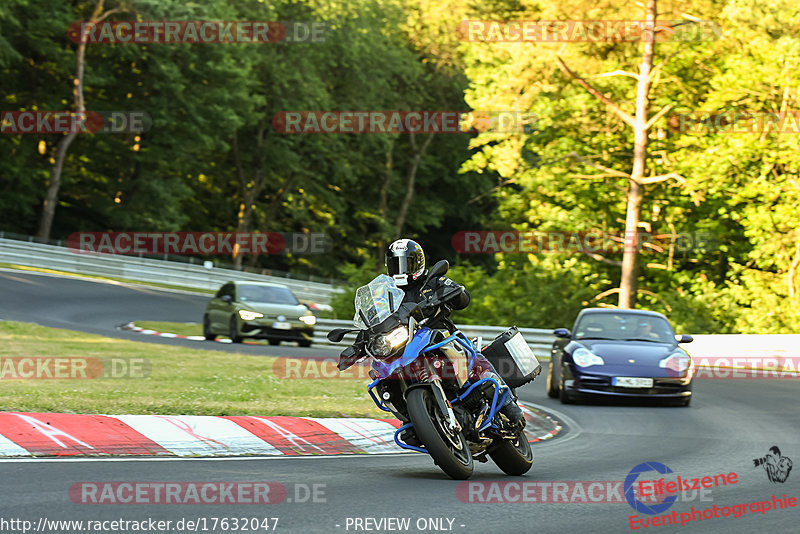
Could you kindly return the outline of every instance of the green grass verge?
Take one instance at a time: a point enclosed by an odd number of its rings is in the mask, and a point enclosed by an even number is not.
[[[193,336],[202,336],[202,325],[199,323],[187,323],[159,321],[134,321],[135,326],[163,333],[172,333],[180,335]],[[247,343],[254,343],[268,345],[268,341],[261,339],[247,339]],[[217,339],[229,339],[227,335],[221,334]],[[283,343],[293,346],[297,344],[289,341]]]
[[[198,323],[164,322],[166,321],[134,321],[135,326],[160,332],[171,333],[190,336],[202,336],[202,325]],[[222,336],[221,334],[220,338],[227,338],[227,336]]]
[[[0,263],[0,267],[19,270],[54,274],[100,280],[110,281],[169,289],[173,289],[193,292],[205,294],[214,294],[215,290],[188,287],[176,285],[153,282],[148,282],[116,277],[83,274],[66,271],[18,265],[16,264]]]
[[[17,322],[0,322],[0,411],[121,414],[258,415],[283,415],[329,417],[384,417],[365,393],[366,380],[327,379],[305,380],[277,378],[271,371],[275,358],[142,343]],[[15,357],[50,357],[143,358],[148,362],[152,372],[147,378],[47,379],[12,379],[8,368]]]

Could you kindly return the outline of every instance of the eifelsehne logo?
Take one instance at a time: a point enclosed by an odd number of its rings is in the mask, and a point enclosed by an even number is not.
[[[655,471],[660,474],[666,474],[674,472],[670,468],[663,464],[658,462],[646,462],[638,465],[631,470],[624,481],[624,495],[629,505],[638,512],[653,515],[659,514],[669,509],[678,498],[674,495],[665,498],[661,503],[651,504],[646,504],[636,498],[634,486],[640,474],[651,471]]]
[[[753,459],[755,467],[763,466],[767,474],[769,480],[774,483],[783,483],[787,480],[792,468],[792,461],[787,457],[781,455],[780,449],[776,446],[772,446],[767,454],[760,458]]]
[[[738,483],[738,475],[734,472],[724,473],[708,476],[689,478],[678,475],[676,480],[667,480],[663,477],[650,480],[637,480],[640,474],[652,471],[665,475],[673,472],[670,468],[660,462],[645,462],[634,467],[625,479],[624,488],[626,499],[632,508],[638,512],[650,515],[657,515],[669,509],[677,500],[676,492],[690,490],[709,490],[713,488]],[[636,486],[639,490],[637,496],[646,497],[657,497],[666,496],[663,500],[654,504],[646,504],[637,498]]]

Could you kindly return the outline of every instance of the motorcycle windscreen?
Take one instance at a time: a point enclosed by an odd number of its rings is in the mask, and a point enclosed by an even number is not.
[[[368,285],[360,287],[356,292],[355,299],[355,315],[353,321],[356,328],[366,329],[382,322],[398,309],[405,295],[404,291],[399,288],[391,277],[381,274],[371,281]]]

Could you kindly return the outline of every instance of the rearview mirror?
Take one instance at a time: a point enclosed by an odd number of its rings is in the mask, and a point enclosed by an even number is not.
[[[571,334],[569,330],[565,328],[558,328],[553,331],[553,335],[554,335],[559,338],[568,338],[572,335]]]
[[[446,274],[449,269],[449,262],[446,260],[440,260],[436,262],[430,270],[427,276],[426,283],[430,280],[443,275]]]
[[[327,336],[326,336],[329,341],[334,342],[340,342],[344,337],[346,335],[351,332],[355,331],[354,329],[342,328],[337,328],[328,332]]]
[[[693,340],[693,336],[684,334],[679,337],[678,342],[679,343],[691,343]]]

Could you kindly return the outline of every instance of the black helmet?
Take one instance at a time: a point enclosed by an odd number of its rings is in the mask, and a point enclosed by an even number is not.
[[[405,239],[401,239],[395,241],[389,245],[388,251],[386,257],[386,263],[388,275],[392,277],[398,286],[403,286],[413,282],[420,278],[425,271],[425,257],[424,252],[421,246],[413,240]]]

